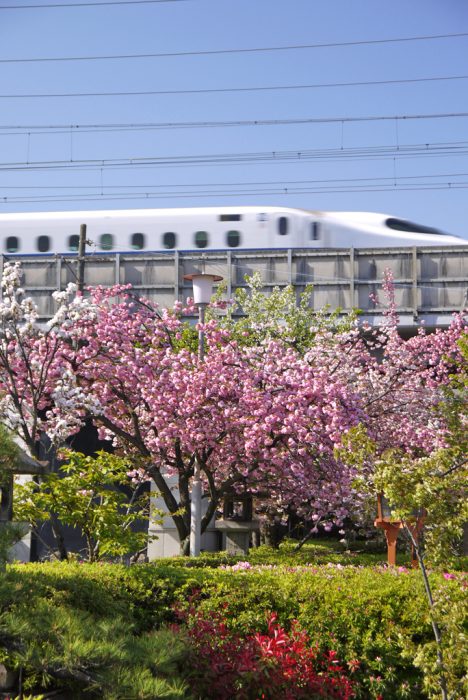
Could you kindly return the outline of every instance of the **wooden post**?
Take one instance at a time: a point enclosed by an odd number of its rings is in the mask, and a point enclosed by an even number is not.
[[[86,232],[87,228],[86,224],[81,224],[80,229],[79,239],[78,254],[78,290],[82,295],[84,288],[84,282],[85,260],[86,238]]]
[[[379,494],[377,502],[377,517],[374,522],[374,526],[384,530],[387,544],[387,557],[388,565],[392,566],[396,566],[396,548],[398,535],[398,531],[405,528],[410,534],[412,542],[411,555],[411,563],[413,568],[418,568],[418,562],[415,549],[413,542],[418,542],[420,536],[424,526],[425,516],[425,511],[414,515],[410,522],[395,519],[391,519],[391,512],[389,515],[389,509],[383,494]]]
[[[400,523],[394,524],[389,522],[385,522],[382,526],[384,530],[387,543],[387,562],[389,566],[396,566],[397,542],[398,534],[400,527]]]

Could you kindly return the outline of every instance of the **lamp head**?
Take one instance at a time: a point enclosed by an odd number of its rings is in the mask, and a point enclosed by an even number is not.
[[[193,289],[194,303],[197,305],[205,305],[210,303],[211,298],[213,291],[213,286],[214,282],[218,282],[223,279],[221,276],[217,275],[201,273],[192,273],[194,274],[184,275],[184,279],[187,280],[192,281],[193,285]]]

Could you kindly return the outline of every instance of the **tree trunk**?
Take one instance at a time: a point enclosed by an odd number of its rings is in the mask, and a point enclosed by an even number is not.
[[[295,552],[300,551],[301,548],[312,538],[315,533],[314,533],[312,527],[301,539],[295,547],[294,550]]]
[[[155,482],[157,488],[161,495],[168,510],[169,515],[171,516],[177,531],[182,551],[182,546],[186,538],[189,538],[190,532],[190,518],[187,513],[181,514],[175,514],[180,510],[180,506],[173,493],[159,469],[153,467],[148,470],[149,475]]]
[[[264,523],[262,527],[262,539],[265,544],[277,550],[282,539],[283,539],[280,522],[274,517],[268,517],[267,515],[268,519]]]
[[[190,554],[190,535],[189,535],[182,540],[181,539],[180,546],[180,554],[183,556],[189,556]]]
[[[180,503],[178,503],[171,489],[165,480],[159,469],[151,468],[148,473],[155,482],[176,527],[180,543],[180,555],[189,556],[190,550],[190,499],[189,482],[185,475],[179,475],[179,481],[178,485],[179,491]],[[218,503],[217,497],[209,499],[207,510],[201,521],[201,534],[205,532],[216,510]],[[184,513],[175,515],[174,513],[181,510],[182,506]]]
[[[51,512],[50,514],[51,526],[55,539],[60,558],[62,560],[68,560],[68,552],[65,543],[65,539],[62,527],[55,513]]]

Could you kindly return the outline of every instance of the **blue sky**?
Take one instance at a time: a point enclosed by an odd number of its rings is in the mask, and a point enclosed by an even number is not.
[[[451,78],[468,75],[468,36],[427,40],[273,51],[105,60],[23,62],[27,59],[198,52],[381,40],[468,32],[468,4],[463,0],[394,0],[390,3],[373,0],[181,0],[165,2],[21,9],[17,6],[46,4],[48,0],[0,0],[0,212],[218,205],[228,204],[279,205],[310,209],[380,211],[435,226],[468,238],[468,117],[425,118],[429,115],[468,113],[468,80]],[[128,125],[199,122],[302,120],[327,119],[338,121],[202,128],[128,129]],[[23,98],[18,95],[184,91],[180,94]],[[377,85],[291,89],[295,86],[354,82],[381,82]],[[85,131],[91,125],[126,124],[126,131]],[[289,89],[212,92],[199,91],[281,87]],[[388,84],[384,82],[442,77],[451,79]],[[349,121],[365,117],[393,117],[372,121]],[[223,163],[200,157],[224,155]],[[154,164],[154,158],[165,158],[164,164]],[[422,119],[402,119],[415,114]]]

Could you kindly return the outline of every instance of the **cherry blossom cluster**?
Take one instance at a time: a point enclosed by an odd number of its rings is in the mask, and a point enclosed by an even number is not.
[[[182,339],[185,326],[184,312],[194,310],[177,303],[172,310],[159,309],[153,302],[136,298],[128,285],[90,290],[84,297],[71,287],[55,296],[58,311],[46,327],[39,327],[35,307],[21,292],[19,266],[5,266],[2,302],[0,306],[0,412],[2,420],[21,433],[31,447],[44,429],[59,444],[91,416],[103,436],[112,440],[115,447],[135,458],[134,476],[154,478],[182,537],[189,531],[188,502],[195,461],[200,465],[210,518],[224,493],[248,492],[266,500],[280,513],[292,507],[296,513],[331,527],[332,522],[342,523],[359,497],[351,489],[355,471],[335,455],[344,435],[354,426],[364,423],[380,451],[394,446],[416,454],[429,453],[443,443],[445,425],[434,409],[460,357],[457,342],[466,329],[463,315],[456,316],[450,328],[429,335],[422,330],[407,341],[398,336],[395,308],[390,304],[383,326],[375,331],[358,324],[338,334],[318,325],[311,348],[302,354],[288,343],[267,337],[253,344],[236,341],[230,331],[213,318],[203,325],[207,347],[203,363]],[[177,478],[178,496],[174,494],[167,478]],[[392,279],[387,276],[386,289],[391,295]]]

